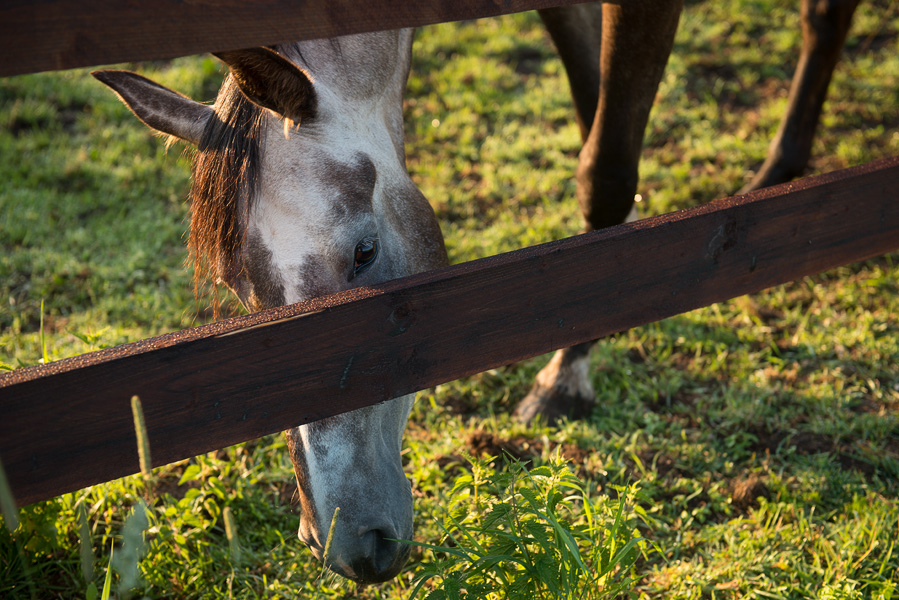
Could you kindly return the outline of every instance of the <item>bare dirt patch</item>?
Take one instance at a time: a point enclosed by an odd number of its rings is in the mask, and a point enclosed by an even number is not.
[[[810,456],[818,454],[827,454],[833,456],[840,464],[843,469],[857,471],[870,481],[877,471],[877,466],[859,457],[852,447],[824,434],[809,432],[798,432],[794,433],[777,430],[772,431],[751,428],[747,431],[756,437],[758,441],[750,446],[750,450],[759,453],[773,454],[780,450],[794,449],[797,454],[804,456]]]
[[[771,492],[767,485],[756,474],[752,474],[745,477],[739,477],[732,479],[730,485],[732,506],[739,511],[745,513],[760,506],[758,498],[762,497],[766,499],[771,499]]]
[[[467,440],[468,451],[474,456],[498,456],[507,455],[525,464],[531,463],[534,459],[543,455],[545,449],[552,451],[559,447],[563,458],[569,460],[579,476],[583,477],[587,475],[586,460],[589,455],[588,451],[574,444],[567,443],[559,444],[550,441],[548,448],[543,441],[519,436],[511,438],[504,438],[482,430],[478,430],[470,434]]]

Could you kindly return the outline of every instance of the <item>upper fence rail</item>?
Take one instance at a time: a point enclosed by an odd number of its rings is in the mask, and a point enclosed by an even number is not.
[[[169,59],[194,54],[269,45],[305,39],[313,39],[471,19],[579,3],[585,0],[364,0],[190,0],[152,0],[143,2],[115,0],[16,0],[0,4],[0,76],[136,61]]]

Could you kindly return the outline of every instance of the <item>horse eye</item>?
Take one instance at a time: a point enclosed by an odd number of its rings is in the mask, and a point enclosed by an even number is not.
[[[378,253],[378,239],[367,238],[358,243],[355,249],[354,268],[354,274],[360,273],[372,264],[376,258]]]

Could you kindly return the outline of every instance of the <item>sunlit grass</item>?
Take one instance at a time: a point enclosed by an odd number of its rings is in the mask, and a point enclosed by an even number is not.
[[[638,598],[889,598],[899,577],[899,357],[899,256],[893,254],[622,333],[598,346],[592,363],[599,405],[590,420],[555,427],[515,425],[507,415],[548,356],[422,391],[406,434],[405,467],[414,484],[417,542],[445,544],[442,522],[455,480],[468,474],[467,455],[511,453],[539,468],[560,450],[595,499],[615,500],[618,488],[641,482],[627,517],[643,512],[637,529],[648,545],[633,570]],[[188,165],[177,146],[168,151],[109,92],[83,71],[0,79],[0,362],[12,368],[79,353],[201,323],[210,317],[193,299],[189,273],[183,267]],[[440,557],[418,547],[407,570],[392,583],[361,589],[326,573],[297,539],[298,516],[292,470],[282,437],[271,436],[154,470],[152,487],[141,477],[124,478],[20,509],[15,530],[0,529],[0,597],[19,597],[87,597],[89,588],[119,590],[123,574],[117,571],[127,520],[145,501],[147,521],[135,597],[408,598],[423,564]],[[409,170],[437,210],[454,263],[574,234],[581,229],[571,177],[580,147],[563,71],[534,15],[430,27],[419,33],[406,106]],[[761,163],[782,112],[800,38],[795,2],[742,2],[690,2],[652,117],[641,172],[644,216],[695,205],[738,190]],[[863,2],[823,115],[811,171],[817,173],[899,153],[899,15],[890,2]],[[222,74],[210,57],[135,66],[152,78],[201,100],[211,100]],[[234,517],[230,540],[239,540],[239,562],[227,533],[226,511]]]

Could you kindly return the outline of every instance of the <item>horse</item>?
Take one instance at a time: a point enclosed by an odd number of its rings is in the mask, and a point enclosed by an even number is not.
[[[446,266],[447,254],[434,212],[405,170],[402,101],[411,60],[412,30],[402,30],[217,54],[231,70],[213,106],[203,105],[128,71],[98,71],[93,75],[114,89],[139,118],[151,128],[196,146],[191,195],[191,226],[188,244],[200,278],[211,277],[227,285],[248,310],[256,311]],[[402,437],[415,395],[408,396],[289,430],[285,434],[296,475],[301,512],[299,536],[317,558],[345,577],[361,582],[385,581],[400,572],[410,548],[394,540],[412,537],[412,493],[400,459]],[[330,544],[329,556],[323,556],[332,516],[339,505],[341,510]]]
[[[207,279],[226,284],[249,311],[262,310],[441,267],[449,262],[440,229],[431,206],[411,180],[405,166],[402,103],[411,60],[413,31],[399,30],[215,53],[230,70],[212,106],[204,105],[130,71],[94,71],[94,76],[113,89],[139,119],[155,131],[195,146],[189,246],[198,282]],[[631,212],[637,183],[637,167],[649,111],[672,46],[683,0],[631,0],[617,4],[576,5],[539,11],[568,71],[575,112],[584,143],[576,173],[578,198],[588,231],[622,222]],[[296,477],[301,511],[298,536],[332,571],[363,584],[385,581],[401,572],[411,547],[396,540],[412,539],[412,498],[399,453],[414,394],[387,402],[285,431]],[[593,392],[587,368],[591,343],[559,351],[537,378],[534,388],[515,411],[518,419],[582,417],[593,408]],[[796,170],[794,125],[783,128],[781,151],[753,185],[768,183]],[[818,5],[854,7],[858,0],[803,1],[803,14],[818,15]],[[803,115],[799,129],[808,129],[806,84],[790,104]],[[844,40],[843,17],[817,20],[833,25]],[[812,58],[800,63],[800,71],[823,68]],[[328,541],[333,516],[338,506],[341,514]],[[828,46],[826,36],[816,35],[817,46]],[[821,52],[806,39],[810,57]]]

